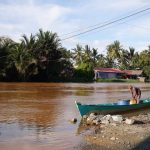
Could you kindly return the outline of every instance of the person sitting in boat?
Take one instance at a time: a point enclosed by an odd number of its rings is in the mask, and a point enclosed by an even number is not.
[[[129,87],[129,89],[132,95],[132,99],[130,100],[130,104],[138,104],[140,100],[141,96],[141,92],[140,88],[132,86],[131,84]]]

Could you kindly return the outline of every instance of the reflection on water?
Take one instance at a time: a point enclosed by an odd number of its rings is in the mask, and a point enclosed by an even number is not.
[[[61,83],[0,83],[0,145],[1,149],[5,150],[22,149],[34,150],[45,149],[52,146],[53,150],[58,149],[77,149],[83,149],[78,145],[85,144],[82,134],[76,134],[77,128],[78,130],[79,120],[77,124],[73,125],[68,122],[69,119],[76,117],[80,120],[80,117],[74,103],[75,100],[84,103],[90,103],[94,104],[99,103],[112,102],[116,101],[120,99],[124,99],[131,98],[127,88],[129,84],[121,83],[92,83],[88,84],[68,83],[67,84]],[[143,84],[145,83],[136,85],[142,89],[142,94],[143,98],[149,96],[150,84]]]

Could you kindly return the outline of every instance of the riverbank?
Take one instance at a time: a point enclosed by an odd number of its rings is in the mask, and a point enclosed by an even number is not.
[[[108,79],[100,79],[102,78],[98,79],[97,78],[96,82],[118,82],[131,83],[141,83],[141,81],[134,79],[118,79],[114,78]]]
[[[125,119],[119,123],[120,122],[112,123],[102,123],[95,125],[88,125],[83,123],[82,126],[83,127],[87,129],[85,130],[89,133],[84,135],[85,140],[90,144],[82,149],[87,150],[88,150],[90,146],[90,149],[97,150],[101,148],[101,149],[105,150],[109,149],[110,150],[117,150],[115,149],[122,150],[128,150],[132,149],[139,150],[149,150],[150,148],[150,113],[145,113],[127,118],[129,122],[125,122]]]

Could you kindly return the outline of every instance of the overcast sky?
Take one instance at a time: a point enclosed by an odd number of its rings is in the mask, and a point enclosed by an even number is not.
[[[8,36],[14,40],[18,42],[23,34],[30,35],[31,33],[36,34],[41,27],[45,31],[50,30],[48,31],[57,32],[61,39],[63,39],[71,35],[79,33],[84,31],[87,29],[91,29],[90,26],[96,27],[108,22],[124,17],[136,12],[150,7],[150,0],[86,0],[25,0],[0,0],[0,36]],[[83,45],[88,44],[92,47],[98,48],[99,52],[104,53],[106,52],[106,46],[116,40],[120,41],[124,48],[133,47],[138,51],[141,50],[146,49],[149,44],[150,46],[150,10],[149,10],[135,16],[102,28],[93,31],[82,35],[77,37],[71,38],[62,42],[63,46],[69,49],[74,48],[78,43]],[[75,32],[67,36],[66,34],[71,32]]]

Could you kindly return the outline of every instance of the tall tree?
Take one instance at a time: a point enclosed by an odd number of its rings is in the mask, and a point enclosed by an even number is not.
[[[40,29],[36,36],[37,36],[36,44],[36,48],[34,51],[36,57],[38,61],[39,71],[40,72],[39,76],[47,81],[58,80],[59,77],[62,71],[62,68],[58,66],[63,65],[60,63],[65,63],[66,63],[65,67],[67,65],[66,61],[64,62],[63,59],[63,55],[64,49],[61,44],[61,41],[56,33],[53,33],[48,31],[44,32],[44,31]]]
[[[119,67],[120,60],[121,56],[122,46],[121,46],[119,41],[113,41],[115,42],[107,46],[107,53],[108,59],[113,61],[113,67]]]
[[[135,55],[135,49],[133,47],[129,47],[128,57],[129,63],[129,68],[132,69],[133,69],[133,62],[134,64],[133,59]]]
[[[128,55],[128,50],[125,50],[123,48],[120,54],[120,59],[119,64],[120,62],[119,67],[121,69],[129,69],[129,64],[128,66],[129,62]]]
[[[6,70],[8,62],[8,58],[7,60],[9,52],[9,51],[11,47],[11,45],[15,42],[9,38],[5,37],[0,37],[0,76],[2,79],[6,77]]]
[[[101,54],[98,56],[98,60],[97,65],[99,67],[110,67],[112,66],[108,66],[110,65],[106,63],[109,63],[106,58],[103,54]]]
[[[77,44],[75,48],[73,50],[73,57],[75,60],[75,65],[78,67],[82,62],[83,64],[83,49],[81,45]]]
[[[33,37],[32,33],[29,38],[24,34],[22,37],[21,42],[23,44],[27,51],[34,51],[34,50],[36,47],[36,39],[34,35]]]
[[[37,45],[35,52],[37,56],[39,59],[40,60],[46,60],[44,61],[53,60],[60,59],[61,57],[61,53],[60,51],[62,47],[60,41],[60,40],[57,35],[58,34],[47,31],[45,33],[41,28],[39,31],[39,33],[37,33],[37,43],[36,47]]]
[[[144,75],[148,77],[150,80],[150,51],[149,46],[147,50],[143,50],[139,55],[140,66],[143,70]]]
[[[8,67],[9,69],[13,68],[15,69],[18,76],[17,78],[16,76],[16,80],[21,81],[27,81],[31,74],[35,74],[37,72],[36,69],[36,62],[33,56],[30,52],[25,49],[27,48],[25,48],[23,43],[19,43],[21,44],[14,44],[14,45],[11,49],[9,53],[8,60],[9,64]]]

